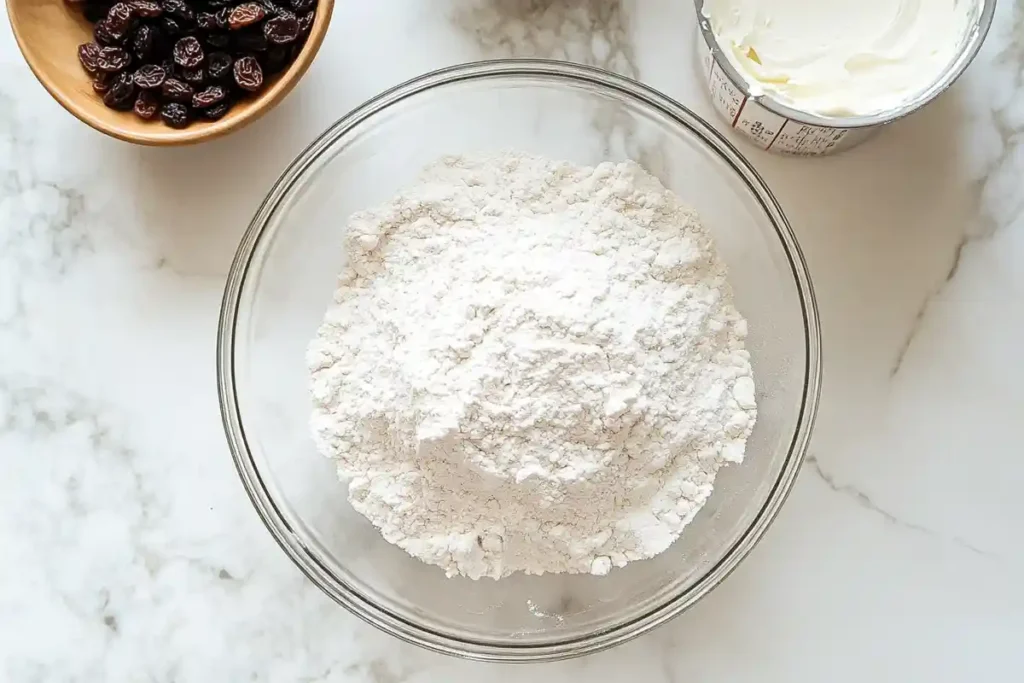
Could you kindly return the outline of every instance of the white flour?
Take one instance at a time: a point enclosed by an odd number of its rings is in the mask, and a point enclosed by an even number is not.
[[[425,171],[419,183],[378,208],[353,215],[348,226],[346,266],[335,299],[307,353],[315,408],[311,423],[318,448],[336,461],[353,506],[379,528],[385,539],[451,575],[503,577],[515,571],[607,573],[611,567],[656,555],[672,544],[710,495],[716,471],[726,462],[740,462],[756,416],[751,368],[743,343],[747,325],[733,306],[724,268],[696,214],[635,163],[605,164],[592,168],[509,154],[490,158],[445,158]]]

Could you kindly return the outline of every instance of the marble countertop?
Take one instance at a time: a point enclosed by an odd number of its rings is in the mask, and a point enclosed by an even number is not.
[[[596,64],[644,80],[716,122],[694,70],[692,5],[682,0],[392,0],[339,4],[322,53],[295,93],[263,120],[223,140],[190,149],[142,149],[107,139],[64,113],[22,63],[6,21],[0,27],[0,536],[0,680],[15,683],[70,681],[189,683],[256,681],[414,683],[641,680],[645,683],[807,681],[1011,681],[1024,676],[1024,445],[1024,360],[1024,1],[1003,0],[984,51],[962,80],[931,106],[848,153],[821,161],[779,158],[742,146],[788,212],[815,280],[824,328],[825,370],[821,410],[807,463],[775,526],[734,575],[692,610],[654,632],[619,648],[579,660],[535,667],[492,666],[458,661],[401,644],[348,615],[303,578],[264,530],[237,480],[220,424],[214,377],[214,337],[223,279],[250,214],[285,164],[313,137],[348,109],[390,85],[435,67],[491,56],[543,56]]]

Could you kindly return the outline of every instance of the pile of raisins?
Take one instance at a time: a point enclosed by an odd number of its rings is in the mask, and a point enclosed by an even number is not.
[[[67,0],[80,8],[93,26],[94,41],[79,46],[78,59],[91,76],[94,89],[110,109],[129,111],[144,119],[160,118],[170,127],[183,128],[196,119],[217,120],[224,116],[238,99],[263,88],[267,78],[285,69],[294,60],[308,37],[315,15],[317,0],[122,0],[116,3],[102,0]]]

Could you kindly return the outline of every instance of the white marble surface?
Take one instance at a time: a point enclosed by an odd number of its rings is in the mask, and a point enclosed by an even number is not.
[[[314,135],[352,106],[397,81],[446,64],[497,55],[557,57],[595,63],[644,80],[711,117],[693,70],[693,20],[690,0],[391,0],[373,3],[340,2],[323,51],[301,86],[270,116],[222,141],[189,149],[145,150],[107,139],[74,120],[52,101],[21,61],[5,21],[0,29],[0,525],[0,681],[63,681],[271,681],[407,683],[470,681],[823,681],[1017,681],[1024,675],[1024,445],[1024,359],[1024,1],[1002,0],[990,39],[966,78],[924,112],[892,127],[864,146],[830,160],[790,160],[745,149],[784,205],[807,255],[821,305],[826,360],[823,400],[809,461],[775,527],[738,571],[697,607],[658,631],[605,654],[541,667],[499,667],[457,661],[400,644],[349,616],[305,580],[279,550],[252,511],[234,472],[221,430],[214,381],[214,334],[223,278],[250,213],[280,170]]]

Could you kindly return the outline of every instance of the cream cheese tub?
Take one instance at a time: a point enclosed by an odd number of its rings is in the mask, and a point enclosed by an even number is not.
[[[973,59],[989,31],[996,0],[833,0],[827,3],[807,3],[803,0],[694,0],[702,39],[696,41],[713,105],[727,122],[760,148],[784,154],[814,156],[838,152],[858,144],[887,123],[919,109],[951,85]]]

